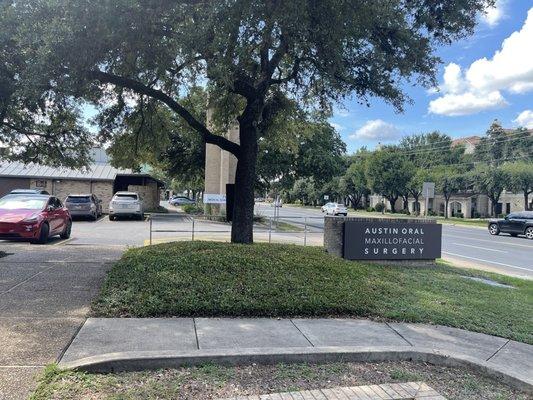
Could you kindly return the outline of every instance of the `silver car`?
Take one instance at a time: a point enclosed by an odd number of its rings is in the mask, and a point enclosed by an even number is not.
[[[116,192],[109,205],[109,219],[112,221],[119,217],[134,217],[140,220],[144,220],[144,209],[142,200],[138,193],[121,191],[122,192]]]
[[[70,212],[72,216],[89,217],[94,220],[97,220],[100,215],[102,215],[102,201],[93,194],[69,194],[66,198],[64,203],[66,207]]]
[[[328,215],[333,215],[335,216],[340,215],[347,216],[348,212],[347,208],[344,204],[336,203],[327,203],[325,211],[327,216]]]

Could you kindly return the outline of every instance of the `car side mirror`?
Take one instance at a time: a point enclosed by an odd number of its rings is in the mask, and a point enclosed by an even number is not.
[[[54,207],[52,205],[48,205],[50,206],[46,206],[48,207],[46,208],[48,212],[50,212],[54,210]]]
[[[505,216],[504,218],[505,220],[509,220],[509,216]]]

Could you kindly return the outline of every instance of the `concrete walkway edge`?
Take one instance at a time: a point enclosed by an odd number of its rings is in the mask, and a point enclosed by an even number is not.
[[[533,394],[533,384],[516,375],[509,371],[490,364],[483,360],[450,352],[445,352],[428,348],[419,348],[408,346],[382,347],[337,347],[291,348],[263,348],[200,350],[192,352],[160,351],[142,351],[110,353],[84,358],[70,362],[60,362],[59,367],[66,369],[73,369],[91,372],[110,372],[129,371],[190,366],[212,363],[226,365],[234,365],[255,363],[262,364],[290,363],[305,362],[311,363],[332,362],[372,362],[395,361],[415,361],[451,367],[468,367],[506,383],[515,388]]]

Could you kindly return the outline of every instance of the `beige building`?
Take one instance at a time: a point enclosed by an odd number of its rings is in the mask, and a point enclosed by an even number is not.
[[[454,194],[450,199],[448,206],[448,216],[459,216],[465,218],[479,218],[490,216],[491,210],[491,203],[489,198],[485,195],[472,192]],[[505,214],[524,210],[524,199],[523,195],[504,191],[501,195],[495,211],[496,215]],[[428,199],[428,211],[437,215],[444,216],[445,204],[444,196],[436,194],[434,198]],[[421,216],[425,214],[425,199],[421,195],[419,199],[419,204],[415,204],[415,200],[409,197],[409,212],[414,215],[418,207]],[[374,207],[379,203],[383,202],[383,198],[378,195],[370,195],[370,207]],[[403,210],[403,201],[400,197],[395,204],[396,211]],[[530,196],[530,202],[529,207],[533,210],[533,196]],[[386,210],[390,210],[390,203],[385,199]]]
[[[226,194],[226,184],[235,184],[235,176],[237,164],[237,158],[232,154],[223,150],[217,146],[209,143],[206,146],[205,169],[205,185],[204,194]],[[226,138],[236,143],[239,143],[239,130],[238,125],[234,125],[226,134]],[[225,209],[224,205],[214,205],[210,205],[212,213],[217,214],[221,212],[224,213]],[[211,110],[207,111],[207,127],[212,130],[211,115]]]
[[[0,164],[0,197],[15,189],[42,189],[62,200],[70,194],[79,194],[92,193],[102,200],[103,211],[108,212],[109,203],[114,193],[118,191],[134,191],[139,193],[143,200],[145,209],[148,210],[158,208],[160,200],[160,189],[164,184],[148,174],[137,174],[129,170],[117,169],[105,163],[97,162],[91,165],[85,170],[77,170],[49,167],[36,164],[24,164],[16,162],[5,162]]]

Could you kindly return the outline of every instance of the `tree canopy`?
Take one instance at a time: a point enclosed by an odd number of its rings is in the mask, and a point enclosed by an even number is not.
[[[13,149],[3,156],[15,159],[49,162],[53,159],[64,165],[81,165],[87,162],[87,150],[92,141],[83,124],[82,108],[89,102],[100,109],[100,121],[109,133],[120,133],[129,114],[154,101],[163,104],[188,124],[202,139],[234,154],[238,158],[232,241],[252,242],[253,200],[258,144],[265,127],[282,106],[278,93],[284,93],[310,106],[325,108],[350,96],[365,104],[377,96],[400,110],[409,99],[402,90],[402,82],[408,79],[419,85],[434,86],[438,58],[435,54],[436,45],[445,44],[471,33],[475,25],[476,15],[495,1],[491,0],[450,1],[446,0],[319,0],[218,0],[214,1],[126,0],[106,1],[74,0],[6,0],[0,4],[0,49],[2,53],[0,111],[0,139]],[[208,88],[211,107],[223,111],[220,126],[210,127],[179,99],[200,84]],[[233,142],[220,135],[225,125],[236,120],[239,125],[239,144]]]

